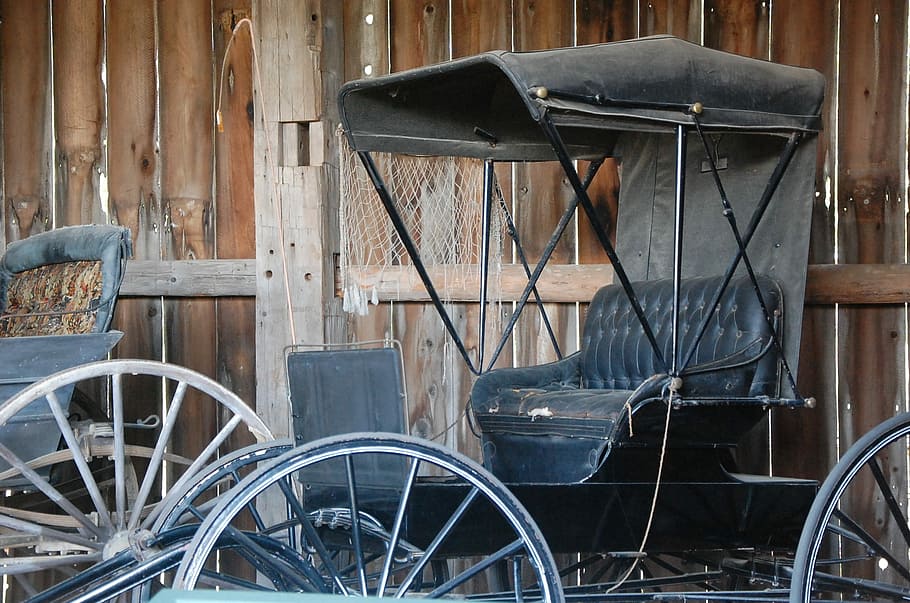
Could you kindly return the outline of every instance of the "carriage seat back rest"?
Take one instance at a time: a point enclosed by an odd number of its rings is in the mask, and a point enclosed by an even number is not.
[[[0,261],[0,337],[76,334],[106,332],[109,328],[125,267],[125,261],[131,252],[129,230],[121,227],[102,225],[84,225],[54,229],[10,244]]]
[[[683,396],[746,396],[773,395],[778,383],[778,361],[775,354],[764,354],[771,340],[772,332],[750,280],[744,277],[732,281],[711,318],[688,367],[683,370]],[[598,291],[589,307],[584,328],[579,363],[581,389],[633,390],[653,375],[667,371],[661,366],[625,292],[618,286],[607,286]],[[671,280],[659,280],[634,284],[636,294],[666,363],[670,363],[672,356],[672,328],[673,284]],[[688,353],[722,280],[719,276],[684,280],[680,287],[679,328],[681,353]],[[759,286],[768,310],[776,314],[781,306],[780,288],[768,277],[759,277]]]
[[[481,375],[475,382],[471,395],[472,409],[478,414],[522,415],[532,407],[561,405],[564,413],[586,417],[598,412],[592,405],[599,391],[613,391],[622,402],[651,377],[664,373],[668,368],[661,365],[624,290],[619,285],[608,285],[597,291],[587,311],[580,351],[560,361],[531,367],[498,369]],[[750,280],[743,277],[731,281],[698,344],[689,367],[683,370],[682,397],[730,397],[775,395],[779,376],[778,354],[765,354],[770,346],[772,329],[765,317]],[[668,279],[635,283],[633,287],[666,363],[671,362],[673,283]],[[680,289],[680,348],[684,354],[689,351],[723,277],[704,277],[683,280]],[[777,316],[782,306],[782,296],[779,286],[771,278],[759,277],[759,287],[768,311]]]

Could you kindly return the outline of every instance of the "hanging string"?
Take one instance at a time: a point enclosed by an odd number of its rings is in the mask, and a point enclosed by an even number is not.
[[[662,474],[665,462],[668,438],[670,418],[674,400],[682,386],[682,380],[678,377],[671,377],[668,387],[667,406],[657,474],[648,519],[639,549],[633,562],[622,577],[612,586],[604,592],[610,593],[621,587],[631,576],[638,566],[641,560],[645,555],[645,550],[649,537],[655,515],[657,502],[662,481]]]
[[[283,199],[276,166],[265,114],[265,104],[262,97],[264,89],[262,83],[260,66],[254,26],[251,19],[245,17],[240,19],[232,29],[231,35],[226,45],[221,65],[217,98],[216,119],[216,125],[218,132],[224,132],[224,127],[221,107],[227,59],[234,41],[240,28],[245,25],[248,27],[251,40],[253,71],[259,93],[262,124],[266,146],[266,154],[267,172],[272,175],[271,182],[276,205],[277,221],[277,231],[279,246],[279,254],[282,264],[281,271],[283,282],[285,302],[287,307],[289,332],[292,344],[297,343],[297,338],[293,310],[287,254],[287,249],[283,224]]]

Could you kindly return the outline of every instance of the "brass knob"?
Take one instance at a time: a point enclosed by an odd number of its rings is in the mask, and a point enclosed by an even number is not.
[[[540,86],[535,88],[534,93],[536,97],[543,100],[547,98],[549,93],[548,89],[544,86]]]
[[[699,115],[703,113],[704,108],[702,103],[700,102],[695,102],[695,103],[691,105],[690,110],[693,114]]]

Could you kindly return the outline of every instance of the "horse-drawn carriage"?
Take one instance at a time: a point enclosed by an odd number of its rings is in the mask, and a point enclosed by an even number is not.
[[[795,387],[824,80],[816,72],[720,53],[665,36],[618,43],[524,53],[495,52],[345,85],[339,99],[344,136],[376,196],[462,358],[477,375],[469,406],[481,436],[484,468],[439,445],[390,432],[405,429],[400,361],[393,348],[288,351],[291,415],[298,442],[265,442],[190,468],[154,510],[142,496],[114,487],[117,504],[100,531],[93,516],[55,536],[111,551],[85,560],[90,566],[35,600],[101,600],[131,589],[143,596],[157,583],[347,594],[525,600],[892,600],[910,597],[906,484],[889,476],[888,459],[906,456],[910,417],[898,416],[858,441],[819,489],[815,481],[741,473],[735,447],[770,410],[813,406]],[[488,307],[490,247],[498,227],[513,222],[496,179],[499,166],[513,162],[555,162],[573,194],[537,264],[523,266],[529,277],[489,357],[484,358],[487,312],[481,309],[477,349],[466,345],[432,276],[426,249],[438,227],[414,237],[424,186],[396,183],[395,156],[445,157],[472,164],[481,176],[476,188],[479,306]],[[537,282],[580,206],[616,275],[588,304],[577,352],[543,366],[493,368],[530,298],[545,312]],[[607,158],[619,161],[621,180],[615,238],[587,190]],[[883,504],[875,525],[864,525],[848,504],[853,489],[873,491]],[[73,378],[54,376],[14,397],[17,405],[42,399]],[[86,370],[119,376],[135,367],[101,364]],[[2,508],[0,518],[9,529],[24,522]],[[882,523],[893,524],[904,538],[883,538]],[[228,404],[257,433],[268,430]],[[455,171],[444,190],[454,190],[465,171]],[[115,444],[114,465],[132,456]],[[516,257],[526,260],[520,239],[512,238]],[[124,432],[114,411],[114,434]]]

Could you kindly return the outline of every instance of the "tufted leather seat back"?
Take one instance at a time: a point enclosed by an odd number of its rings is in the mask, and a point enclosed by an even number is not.
[[[765,318],[750,279],[742,277],[731,281],[698,346],[688,369],[684,371],[683,395],[714,395],[737,396],[774,394],[778,379],[778,355],[767,352],[772,330]],[[581,359],[581,388],[633,390],[650,376],[668,370],[661,366],[624,291],[618,285],[610,285],[599,290],[590,304],[583,332]],[[671,362],[673,282],[669,279],[636,283],[633,287],[667,364]],[[683,280],[680,292],[680,324],[682,357],[688,353],[721,282],[722,277],[706,277]],[[769,278],[759,277],[759,285],[767,308],[773,313],[779,312],[782,305],[780,287]]]

